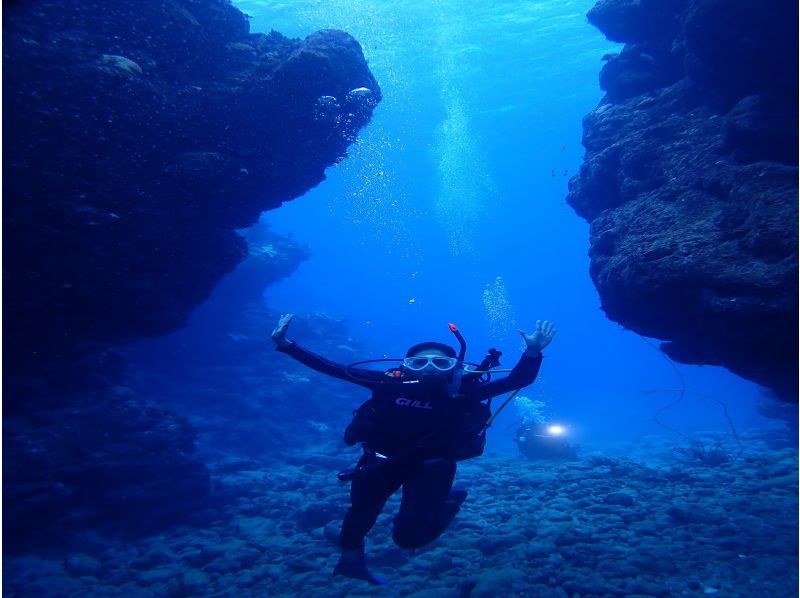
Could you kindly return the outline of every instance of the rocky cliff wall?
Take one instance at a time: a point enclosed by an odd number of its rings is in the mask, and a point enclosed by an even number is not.
[[[42,0],[4,5],[3,42],[4,364],[4,546],[9,552],[74,547],[81,532],[101,530],[126,536],[151,532],[195,518],[218,517],[209,473],[195,453],[195,433],[187,419],[166,408],[168,388],[148,394],[130,388],[118,346],[178,330],[224,275],[250,256],[227,290],[257,303],[266,286],[291,272],[308,254],[287,240],[263,231],[248,241],[236,231],[257,221],[260,213],[303,194],[325,178],[325,169],[343,158],[380,99],[380,88],[368,69],[358,42],[342,31],[321,31],[301,40],[249,32],[247,18],[226,0],[172,0],[76,2]],[[162,356],[165,372],[180,365],[169,353]]]
[[[4,228],[7,340],[16,373],[48,362],[65,362],[113,345],[167,333],[183,326],[190,311],[207,297],[217,281],[245,257],[248,248],[236,229],[254,224],[260,213],[302,194],[325,178],[325,169],[344,157],[358,130],[367,123],[380,97],[380,88],[370,72],[358,43],[344,31],[321,31],[302,40],[288,39],[277,33],[251,34],[246,16],[225,0],[159,0],[144,2],[67,2],[61,0],[17,3],[4,8]]]
[[[686,363],[719,365],[768,388],[784,400],[797,401],[798,328],[797,227],[798,126],[797,107],[797,3],[788,2],[762,3],[751,0],[600,0],[587,16],[610,40],[625,43],[621,53],[606,56],[599,82],[606,94],[598,107],[584,118],[585,159],[579,172],[570,182],[568,202],[590,224],[590,272],[608,317],[639,333],[664,340],[661,348],[674,360]]]

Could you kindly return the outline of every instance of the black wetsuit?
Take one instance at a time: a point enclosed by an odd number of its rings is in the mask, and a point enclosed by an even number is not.
[[[345,442],[350,445],[362,441],[370,450],[390,458],[386,465],[366,453],[359,462],[360,473],[353,478],[351,489],[351,504],[343,523],[340,545],[347,550],[357,548],[373,525],[389,497],[402,486],[403,494],[399,513],[394,522],[393,540],[403,548],[420,548],[440,535],[458,510],[458,505],[448,503],[456,469],[456,461],[476,456],[483,451],[484,425],[490,414],[489,407],[482,401],[529,385],[535,380],[543,355],[529,356],[523,355],[507,377],[483,384],[477,377],[463,379],[456,397],[452,397],[446,386],[417,383],[373,370],[354,368],[348,373],[345,366],[330,361],[293,344],[278,349],[316,371],[366,387],[372,391],[372,397],[360,407],[345,434]]]

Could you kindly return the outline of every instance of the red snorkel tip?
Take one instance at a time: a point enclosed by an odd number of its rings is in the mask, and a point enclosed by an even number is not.
[[[451,332],[454,334],[460,345],[460,350],[458,356],[458,362],[463,363],[466,351],[466,342],[463,336],[458,329],[456,325],[452,323],[448,323],[448,326]]]

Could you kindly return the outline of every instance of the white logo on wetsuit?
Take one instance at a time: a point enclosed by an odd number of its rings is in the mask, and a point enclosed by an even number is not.
[[[418,400],[413,400],[401,397],[400,397],[395,400],[395,404],[399,406],[406,407],[410,407],[414,408],[432,410],[433,408],[430,402],[426,401],[424,403]]]

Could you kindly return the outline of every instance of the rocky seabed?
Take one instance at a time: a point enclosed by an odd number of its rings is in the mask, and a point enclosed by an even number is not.
[[[4,560],[4,596],[400,596],[427,597],[548,596],[573,598],[599,596],[795,596],[797,587],[797,450],[788,442],[775,449],[784,429],[750,430],[741,436],[745,451],[730,462],[714,466],[674,458],[672,438],[654,437],[585,454],[573,462],[531,461],[519,457],[490,455],[460,465],[457,481],[471,492],[458,517],[439,540],[413,553],[396,548],[391,541],[391,519],[400,502],[393,496],[368,538],[367,553],[372,570],[391,579],[388,586],[378,587],[331,575],[338,554],[334,543],[350,486],[337,482],[335,472],[352,465],[351,451],[309,449],[304,453],[287,454],[279,466],[267,466],[253,460],[229,457],[210,464],[217,492],[226,503],[215,519],[202,528],[184,527],[152,537],[123,542],[88,534],[69,555],[30,555]]]

